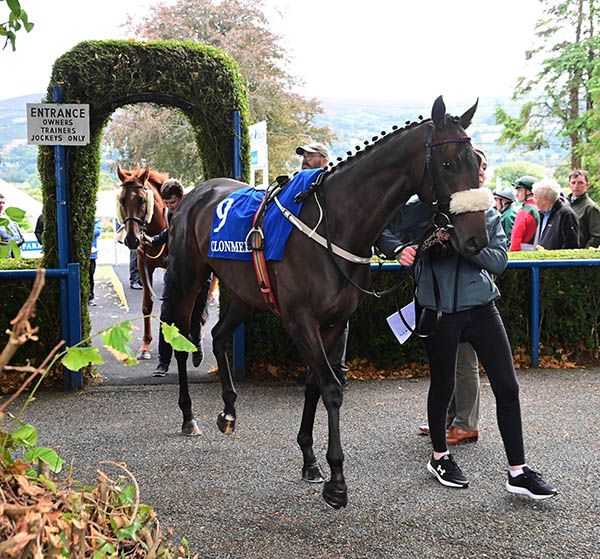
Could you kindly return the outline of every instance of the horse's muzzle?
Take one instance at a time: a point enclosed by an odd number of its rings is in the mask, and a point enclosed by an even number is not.
[[[140,243],[139,239],[134,235],[127,235],[124,241],[125,246],[126,246],[131,250],[135,250],[139,247]]]
[[[465,241],[463,248],[463,253],[467,256],[473,256],[479,253],[482,249],[486,247],[488,243],[488,239],[476,236],[472,236]]]

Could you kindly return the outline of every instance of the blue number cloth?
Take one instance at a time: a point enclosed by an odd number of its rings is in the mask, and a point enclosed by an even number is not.
[[[265,194],[265,190],[257,190],[251,187],[247,187],[236,191],[219,203],[215,210],[211,231],[209,257],[238,260],[252,260],[252,252],[245,242],[252,225],[253,218]],[[263,227],[265,239],[265,256],[267,260],[281,260],[283,256],[285,245],[294,226],[284,217],[275,203],[271,202],[267,209]],[[297,194],[306,190],[323,170],[319,169],[311,169],[298,172],[278,196],[280,203],[297,217],[300,213],[303,202],[295,202],[294,198]]]

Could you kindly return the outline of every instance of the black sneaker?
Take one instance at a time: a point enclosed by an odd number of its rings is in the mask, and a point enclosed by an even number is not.
[[[451,454],[448,454],[443,456],[440,460],[434,460],[433,455],[427,465],[427,470],[438,479],[441,484],[448,487],[463,488],[467,488],[469,484],[469,480],[464,475]]]
[[[152,374],[153,377],[165,377],[168,373],[168,366],[167,364],[159,363],[157,367],[153,373]]]
[[[508,479],[506,483],[506,488],[509,492],[519,494],[525,495],[530,498],[538,500],[547,499],[555,496],[558,492],[555,487],[545,482],[539,473],[532,470],[528,467],[524,465],[523,470],[525,472],[513,478],[508,471]]]

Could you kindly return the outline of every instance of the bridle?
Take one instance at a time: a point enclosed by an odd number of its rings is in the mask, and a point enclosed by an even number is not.
[[[121,183],[121,187],[127,191],[128,189],[132,190],[143,189],[146,206],[146,214],[143,219],[136,216],[131,216],[123,217],[120,201],[117,206],[118,213],[117,217],[124,227],[129,222],[137,223],[140,227],[141,236],[145,235],[147,225],[152,221],[154,209],[154,192],[143,184],[134,183],[126,184]],[[162,245],[159,251],[155,256],[148,253],[140,242],[138,248],[141,252],[143,257],[143,265],[146,284],[152,296],[157,298],[158,297],[154,291],[151,284],[147,261],[148,258],[155,260],[162,256],[166,248],[166,244]]]
[[[432,151],[434,147],[455,143],[468,143],[471,139],[467,136],[463,136],[436,141],[432,141],[434,126],[429,128],[425,148],[425,158],[421,186],[429,176],[432,201],[430,204],[433,210],[432,227],[419,243],[417,254],[417,259],[426,250],[432,246],[441,242],[439,236],[440,232],[448,232],[453,228],[448,214],[450,201],[439,203],[432,165]],[[396,291],[402,285],[400,280],[393,286],[383,291],[369,290],[363,288],[350,278],[340,265],[335,257],[332,245],[324,196],[321,188],[315,188],[314,193],[317,201],[322,208],[325,228],[325,238],[327,242],[327,249],[331,259],[339,272],[345,280],[361,293],[378,298]],[[400,247],[400,251],[406,247],[415,243],[408,243]],[[382,265],[380,261],[380,270]]]

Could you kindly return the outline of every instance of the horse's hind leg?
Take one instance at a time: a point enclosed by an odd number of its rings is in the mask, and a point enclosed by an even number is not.
[[[318,324],[312,316],[305,313],[296,316],[288,325],[288,331],[296,343],[301,353],[315,369],[318,375],[321,394],[327,411],[329,436],[328,441],[327,459],[331,472],[331,479],[324,484],[323,497],[328,504],[334,508],[338,509],[347,505],[347,488],[343,472],[343,465],[344,457],[342,449],[339,425],[339,412],[343,399],[342,388],[328,364],[325,349]],[[302,449],[306,468],[307,460],[315,462],[312,447],[312,428],[318,398],[313,390],[307,389],[305,393],[305,405],[301,427],[298,437],[298,441]],[[326,334],[326,344],[329,349],[333,340],[338,338],[346,324],[342,323],[328,330]]]
[[[179,394],[178,404],[183,414],[183,421],[181,431],[183,435],[197,435],[201,433],[193,414],[191,398],[189,392],[187,365],[188,352],[175,351],[175,356],[178,368]],[[169,297],[165,298],[163,302],[166,320],[167,324],[172,319],[182,335],[187,337],[190,327],[190,314],[196,299],[197,289],[187,289],[184,296],[178,296],[176,290],[170,293]]]
[[[237,397],[230,368],[225,349],[227,344],[231,339],[234,331],[245,319],[251,313],[251,308],[240,300],[233,292],[229,291],[230,298],[228,308],[212,330],[213,352],[217,362],[222,388],[222,396],[224,403],[224,409],[217,418],[217,424],[222,433],[229,434],[234,433],[236,419],[235,402]]]

